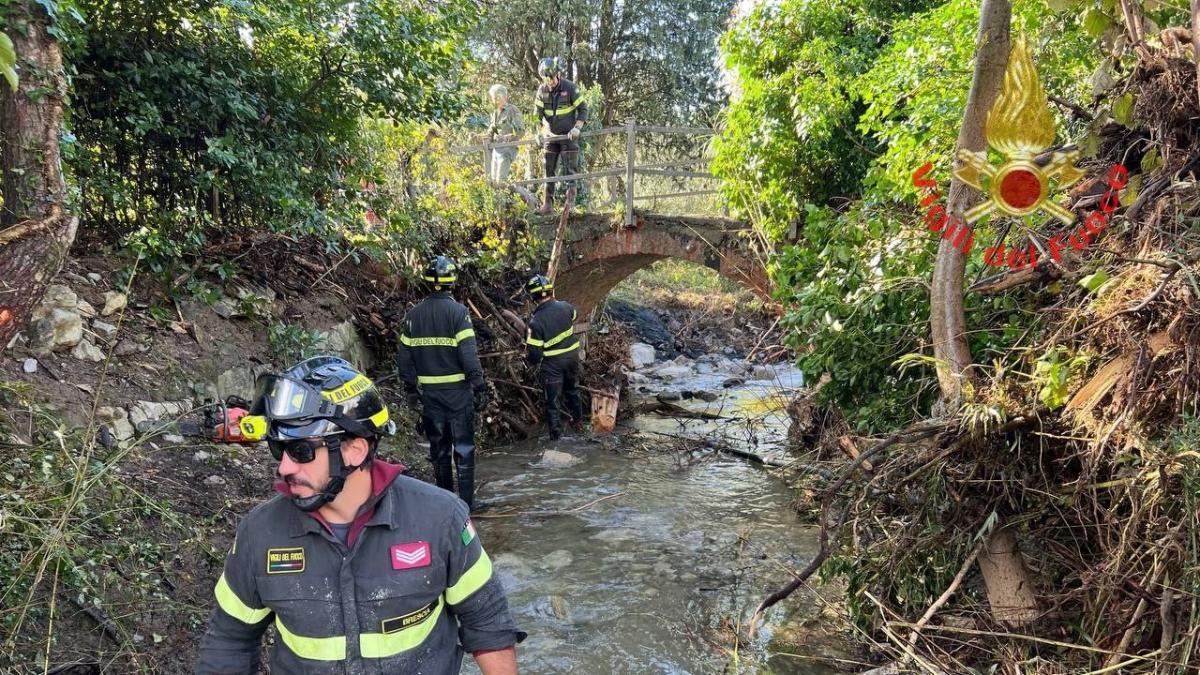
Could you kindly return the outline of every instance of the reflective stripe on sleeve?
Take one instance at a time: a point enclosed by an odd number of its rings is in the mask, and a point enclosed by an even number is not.
[[[527,339],[527,344],[531,346],[540,347],[544,347],[546,343],[544,341],[533,338],[531,335]]]
[[[543,346],[547,347],[551,347],[570,337],[573,333],[573,327],[571,327],[550,339],[546,340]]]
[[[440,346],[453,347],[457,346],[456,338],[444,337],[435,337],[413,338],[402,336],[401,339],[402,344],[409,346],[423,347],[426,346]]]
[[[434,384],[458,382],[466,380],[466,375],[463,373],[459,373],[455,374],[434,376],[418,376],[418,384]]]
[[[395,632],[385,633],[364,633],[359,636],[361,655],[366,658],[386,658],[414,648],[420,645],[427,639],[434,629],[440,617],[444,605],[440,596],[433,613],[419,623]]]
[[[445,595],[447,602],[452,605],[461,603],[481,588],[491,579],[493,570],[491,561],[486,552],[481,549],[479,558],[460,578],[457,583],[446,590]]]
[[[261,621],[270,614],[271,610],[267,608],[256,609],[245,604],[230,587],[223,573],[217,583],[214,593],[219,606],[226,614],[246,624],[255,624]]]
[[[545,357],[550,357],[555,356],[561,354],[567,353],[576,349],[580,346],[577,341],[575,344],[569,347],[558,349],[545,351],[543,355]]]
[[[298,635],[290,631],[276,615],[275,625],[280,638],[292,653],[302,658],[320,661],[340,661],[346,659],[346,636],[339,636],[316,638]]]
[[[469,328],[458,332],[454,337],[429,337],[415,338],[402,335],[400,339],[401,343],[407,346],[416,347],[436,346],[455,347],[461,342],[469,338],[475,337],[474,330]]]
[[[557,107],[550,111],[552,117],[563,117],[568,115],[575,111],[581,101],[578,100],[568,105]]]

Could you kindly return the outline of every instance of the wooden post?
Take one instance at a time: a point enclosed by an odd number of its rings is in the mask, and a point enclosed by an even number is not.
[[[625,197],[625,212],[624,227],[631,228],[634,224],[633,206],[634,202],[634,171],[636,158],[635,141],[636,124],[634,118],[628,118],[626,122],[626,151],[627,155]]]

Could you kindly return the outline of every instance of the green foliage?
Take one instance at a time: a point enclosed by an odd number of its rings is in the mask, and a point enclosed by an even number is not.
[[[494,81],[507,85],[513,103],[527,113],[532,111],[533,93],[537,85],[537,58],[558,55],[566,61],[568,78],[597,91],[597,101],[589,101],[595,120],[619,124],[631,116],[653,124],[707,124],[716,114],[722,101],[715,67],[716,43],[734,4],[733,0],[644,0],[640,2],[590,2],[582,0],[515,0],[491,5],[472,34],[472,42],[486,59],[477,82],[481,93]]]
[[[11,89],[15,92],[18,86],[18,75],[16,71],[17,58],[12,41],[6,34],[0,33],[0,72],[9,84]]]
[[[89,18],[85,37],[70,56],[75,69],[72,125],[79,144],[69,161],[83,189],[83,224],[102,240],[123,239],[160,279],[172,278],[178,259],[253,230],[325,237],[335,248],[343,229],[363,219],[361,180],[379,169],[371,163],[363,121],[369,118],[432,120],[455,117],[465,104],[455,87],[467,56],[460,42],[474,10],[469,0],[441,2],[431,9],[398,0],[376,0],[350,4],[320,0],[280,3],[127,3],[93,0],[83,3]]]
[[[0,632],[7,638],[0,650],[0,664],[42,664],[49,647],[57,647],[61,631],[45,629],[48,621],[59,621],[78,606],[96,609],[99,616],[109,617],[125,648],[135,648],[129,613],[118,608],[168,606],[177,599],[161,581],[177,569],[181,549],[195,545],[194,522],[187,528],[169,503],[146,496],[141,480],[130,480],[114,467],[126,457],[128,450],[116,449],[107,455],[78,429],[73,429],[29,400],[31,392],[14,383],[0,382],[0,445],[12,456],[0,473],[0,511],[4,530],[0,534]],[[20,416],[20,434],[34,433],[27,443],[13,443],[4,424]],[[144,536],[150,530],[162,533],[159,539]]]
[[[279,321],[271,321],[267,327],[268,346],[274,363],[282,365],[295,363],[309,357],[317,355],[323,339],[319,331],[305,329],[301,326]]]
[[[814,381],[824,371],[834,376],[821,396],[839,404],[862,430],[880,430],[907,419],[930,403],[934,392],[924,372],[896,370],[892,363],[903,354],[928,352],[929,287],[937,241],[925,226],[911,175],[920,165],[931,161],[943,194],[972,76],[979,3],[963,0],[898,4],[878,0],[826,3],[785,0],[760,4],[731,27],[721,42],[734,93],[713,166],[733,207],[772,241],[785,244],[771,265],[779,297],[789,307],[786,322],[803,371]],[[1089,78],[1098,60],[1095,41],[1085,33],[1079,7],[1051,8],[1039,0],[1015,2],[1013,26],[1031,37],[1039,73],[1047,92],[1080,101],[1090,95]],[[1021,335],[1031,320],[1008,295],[966,299],[972,351],[977,361],[992,359]],[[976,248],[968,260],[967,279],[983,274],[982,253],[997,234],[984,222],[976,229]],[[1060,142],[1084,129],[1061,121]]]
[[[1072,355],[1066,348],[1058,347],[1047,352],[1036,362],[1033,378],[1039,389],[1038,398],[1041,403],[1051,409],[1059,408],[1067,402],[1070,393],[1069,386],[1072,376],[1081,370],[1091,360],[1085,355]]]

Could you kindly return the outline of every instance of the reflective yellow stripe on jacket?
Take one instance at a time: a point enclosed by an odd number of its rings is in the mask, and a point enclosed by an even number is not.
[[[552,350],[548,350],[543,352],[543,356],[550,357],[570,352],[574,350],[579,348],[580,344],[577,342],[569,347],[558,349]]]
[[[386,633],[361,633],[359,639],[361,656],[365,658],[387,658],[418,647],[431,635],[439,620],[444,606],[443,598],[439,597],[432,613],[421,622],[397,631]],[[338,661],[346,659],[346,638],[342,636],[316,638],[299,635],[293,632],[277,617],[276,627],[281,639],[293,653],[302,658],[321,661]]]
[[[578,107],[582,100],[576,100],[576,101],[565,106],[559,106],[550,111],[550,117],[561,117],[571,114]],[[540,98],[535,101],[536,107],[545,109],[545,104]]]
[[[434,384],[458,382],[466,380],[466,376],[463,372],[454,374],[437,376],[421,376],[419,375],[417,379],[419,384]]]
[[[346,636],[338,636],[317,638],[298,635],[290,631],[282,622],[277,615],[275,625],[280,638],[291,652],[302,658],[321,661],[340,661],[346,659]]]
[[[271,609],[265,608],[257,609],[246,605],[236,594],[229,585],[223,573],[217,583],[214,593],[219,606],[228,615],[246,624],[255,624],[261,621],[271,613]]]
[[[486,552],[481,549],[479,558],[460,578],[457,583],[446,590],[445,595],[447,602],[452,605],[461,603],[481,588],[491,579],[493,570],[492,563]]]
[[[423,643],[431,634],[441,615],[443,607],[443,602],[440,596],[434,610],[424,621],[398,631],[387,633],[365,633],[360,635],[360,650],[364,658],[386,658],[414,648]]]
[[[407,346],[414,347],[440,346],[447,347],[455,347],[463,341],[467,339],[475,337],[474,330],[469,328],[461,331],[453,337],[428,337],[414,338],[403,335],[401,337],[401,343]]]

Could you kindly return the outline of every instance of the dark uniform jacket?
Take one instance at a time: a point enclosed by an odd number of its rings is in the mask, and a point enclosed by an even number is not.
[[[539,85],[535,98],[535,108],[539,118],[547,122],[552,133],[558,135],[565,135],[574,127],[577,121],[586,121],[588,114],[587,106],[581,99],[575,84],[571,80],[560,79],[557,87],[551,89],[545,84]]]
[[[536,364],[544,358],[548,360],[559,358],[577,358],[578,340],[573,333],[573,325],[576,318],[576,310],[570,303],[558,300],[549,300],[539,304],[534,310],[528,325],[527,354],[530,363]]]
[[[437,291],[429,295],[406,315],[402,328],[398,357],[398,366],[401,378],[408,387],[418,384],[424,389],[465,389],[468,385],[477,390],[486,386],[483,371],[478,357],[475,335],[467,308],[453,299],[447,291]]]
[[[242,521],[215,590],[217,605],[201,645],[197,674],[256,674],[261,638],[268,625],[274,624],[277,636],[271,657],[271,672],[293,675],[322,674],[396,674],[452,675],[459,672],[463,653],[507,648],[525,637],[514,625],[502,587],[468,517],[467,507],[451,493],[400,474],[403,467],[376,460],[371,467],[374,495],[351,526],[347,547],[340,543],[317,513],[304,514],[282,494],[252,510]]]

